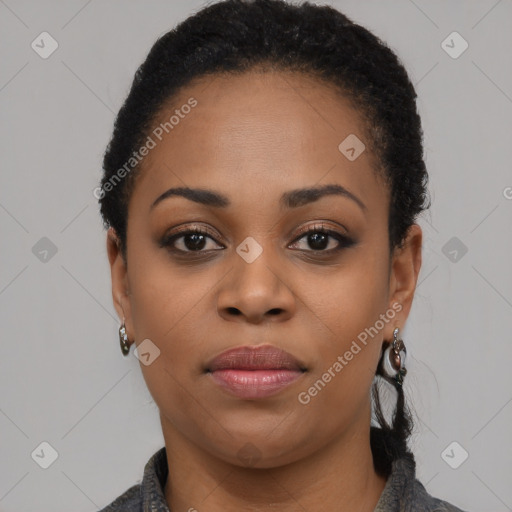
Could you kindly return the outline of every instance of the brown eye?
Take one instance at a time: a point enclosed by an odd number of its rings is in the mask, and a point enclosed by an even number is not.
[[[298,241],[304,239],[306,240],[306,244],[311,250],[304,249],[309,252],[323,252],[328,253],[349,247],[355,243],[353,240],[345,235],[330,229],[326,229],[323,225],[319,225],[305,231],[294,241],[293,245],[297,245]]]
[[[209,232],[210,231],[200,228],[193,229],[181,230],[180,232],[170,235],[166,235],[159,245],[162,247],[167,247],[172,251],[185,253],[188,252],[194,252],[198,253],[203,252],[207,252],[213,250],[219,250],[214,247],[220,244],[208,244],[209,240],[216,242]]]

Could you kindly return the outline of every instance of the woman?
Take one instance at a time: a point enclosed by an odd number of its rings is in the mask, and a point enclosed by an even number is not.
[[[416,109],[414,88],[396,55],[376,37],[329,6],[291,5],[281,0],[226,0],[206,7],[158,40],[137,72],[130,92],[118,115],[105,158],[99,205],[105,223],[114,303],[121,320],[120,341],[124,355],[134,343],[145,380],[159,410],[165,445],[146,464],[143,481],[116,499],[104,511],[174,511],[277,510],[430,511],[460,511],[457,507],[429,495],[415,476],[415,460],[406,443],[413,424],[404,400],[406,344],[400,335],[410,311],[421,262],[422,231],[414,220],[428,206],[420,120]],[[387,422],[379,401],[379,384],[394,386],[398,399],[391,426]],[[377,425],[371,426],[373,397]]]

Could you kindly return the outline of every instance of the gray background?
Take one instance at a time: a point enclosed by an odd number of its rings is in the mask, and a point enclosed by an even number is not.
[[[105,237],[93,192],[101,176],[101,157],[111,134],[113,119],[126,95],[136,69],[157,37],[205,4],[201,1],[44,1],[0,0],[0,94],[1,124],[0,227],[1,231],[0,314],[2,333],[0,368],[0,511],[92,511],[104,506],[141,479],[145,461],[163,444],[157,409],[143,381],[137,358],[122,358],[117,335],[119,322],[112,304]],[[512,254],[512,129],[511,1],[337,1],[328,2],[382,38],[400,55],[416,87],[425,134],[426,161],[431,177],[432,209],[420,222],[425,232],[424,260],[412,313],[403,335],[409,353],[406,395],[416,414],[416,429],[412,441],[418,464],[417,475],[430,493],[471,511],[512,511],[511,383]],[[48,59],[42,59],[30,45],[43,30],[49,32],[60,46]],[[58,452],[58,459],[47,469],[42,469],[30,455],[45,440]],[[470,44],[458,58],[451,58],[440,44],[455,30]],[[459,445],[449,454],[453,465],[466,449],[470,456],[456,470],[449,466],[441,454],[455,440]],[[58,252],[43,255],[44,237],[52,241]]]

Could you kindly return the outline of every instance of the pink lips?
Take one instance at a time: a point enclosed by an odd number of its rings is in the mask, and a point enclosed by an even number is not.
[[[264,398],[276,394],[302,376],[305,370],[299,361],[290,354],[282,350],[269,345],[259,345],[257,346],[244,346],[226,351],[215,358],[207,365],[207,371],[212,377],[213,381],[229,393],[239,397],[247,399]]]

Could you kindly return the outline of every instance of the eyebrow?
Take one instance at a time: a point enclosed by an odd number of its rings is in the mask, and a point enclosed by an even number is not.
[[[297,208],[316,201],[325,196],[330,195],[338,195],[350,199],[356,203],[363,211],[367,211],[366,205],[356,196],[342,186],[337,184],[329,184],[317,187],[297,189],[283,193],[280,199],[280,204],[282,208]],[[206,189],[182,187],[168,189],[154,200],[149,210],[151,210],[164,200],[174,196],[180,196],[200,204],[211,207],[222,208],[226,208],[232,204],[228,197],[220,193]]]

